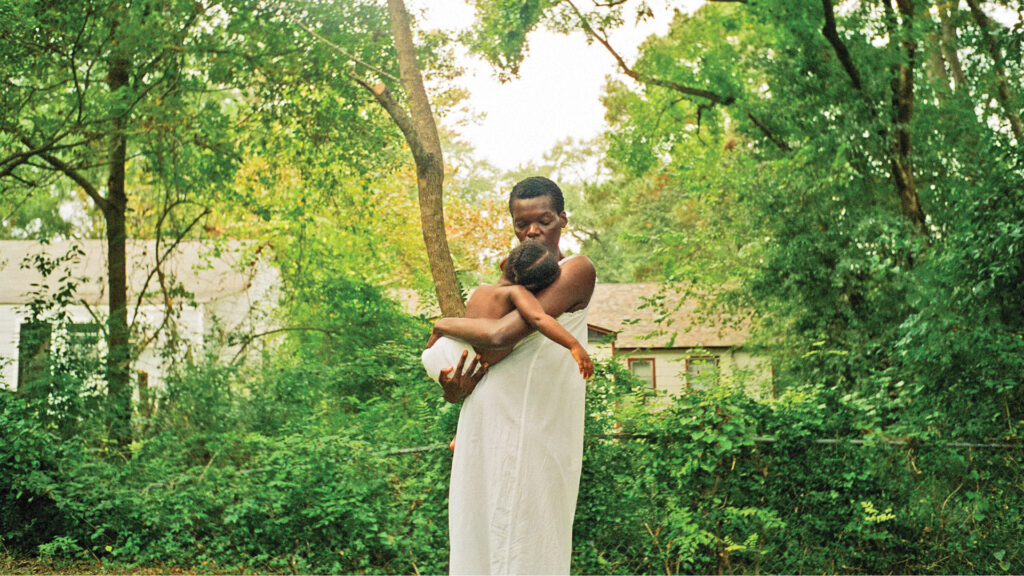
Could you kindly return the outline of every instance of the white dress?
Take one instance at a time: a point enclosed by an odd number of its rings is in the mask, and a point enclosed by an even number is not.
[[[512,353],[494,365],[463,404],[459,418],[449,494],[449,519],[452,574],[569,574],[573,523],[582,463],[585,398],[585,383],[569,351],[536,331],[519,342]],[[587,309],[562,314],[557,320],[580,341],[585,343]],[[462,349],[448,348],[456,360]]]

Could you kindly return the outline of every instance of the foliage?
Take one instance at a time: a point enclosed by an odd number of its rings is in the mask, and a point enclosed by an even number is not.
[[[80,434],[59,443],[26,402],[9,393],[0,398],[5,429],[17,431],[0,442],[4,504],[3,544],[6,550],[67,559],[93,557],[121,565],[192,566],[202,571],[253,570],[276,572],[443,573],[447,560],[446,500],[450,458],[447,448],[459,408],[443,404],[435,384],[422,375],[415,343],[362,344],[355,339],[348,353],[323,366],[308,360],[302,369],[268,358],[263,365],[229,367],[209,362],[184,369],[171,380],[151,418],[141,418],[131,460],[125,461]],[[971,451],[939,444],[891,445],[878,435],[863,436],[851,423],[865,418],[866,407],[849,400],[836,412],[826,410],[827,394],[813,389],[788,393],[775,402],[759,403],[726,386],[681,395],[659,411],[650,408],[664,404],[617,362],[599,362],[588,392],[584,469],[575,525],[574,573],[921,572],[1012,571],[1023,566],[1017,536],[1024,520],[1021,516],[1019,449]],[[821,444],[820,439],[852,437],[866,444]],[[430,446],[425,452],[391,454],[396,448]]]
[[[32,549],[64,534],[66,529],[58,507],[45,495],[59,471],[59,443],[55,434],[43,425],[39,408],[11,392],[4,389],[0,394],[0,419],[4,432],[0,450],[0,502],[5,512],[0,517],[0,545],[6,548]]]
[[[158,269],[183,238],[235,236],[257,241],[256,250],[272,247],[279,266],[297,283],[312,261],[337,263],[329,272],[424,286],[426,267],[415,219],[418,209],[408,183],[411,179],[397,127],[379,107],[369,87],[398,73],[385,7],[379,2],[307,3],[266,3],[258,0],[193,2],[150,0],[129,3],[94,0],[86,2],[3,2],[0,23],[0,68],[5,79],[0,86],[0,207],[3,215],[2,235],[46,238],[106,232],[109,245],[107,359],[108,391],[116,425],[111,432],[126,442],[132,348],[127,317],[125,238],[155,239]],[[458,71],[451,67],[444,34],[423,34],[420,58],[429,79],[451,78]],[[184,295],[159,282],[169,318]],[[370,273],[380,261],[392,264]],[[440,102],[458,100],[443,93]],[[70,220],[85,221],[77,230]]]
[[[409,442],[447,442],[453,426],[439,427],[442,401],[418,365],[418,354],[407,344],[366,346],[354,333],[346,358],[309,372],[284,365],[256,372],[210,362],[184,368],[169,381],[151,418],[140,418],[131,460],[125,461],[96,447],[87,435],[76,435],[60,443],[17,394],[3,395],[4,429],[19,432],[0,443],[4,462],[3,497],[13,514],[3,516],[4,548],[57,557],[93,556],[120,563],[164,563],[172,565],[247,566],[278,572],[381,572],[440,571],[443,558],[432,552],[445,547],[443,483],[437,482],[447,461],[440,453],[396,459],[386,455],[389,447]],[[378,313],[377,324],[398,334],[398,327]],[[390,386],[380,370],[390,364],[395,372]]]
[[[722,387],[679,396],[666,411],[656,412],[621,412],[604,424],[632,434],[623,440],[587,434],[585,463],[575,527],[574,573],[801,573],[805,572],[904,573],[1006,571],[1024,561],[1013,533],[1021,525],[1019,483],[1020,449],[986,451],[982,454],[937,445],[910,447],[886,444],[883,438],[867,437],[865,445],[820,442],[852,434],[841,418],[831,418],[821,391],[790,392],[775,402],[761,405]],[[636,394],[628,390],[619,390],[619,402]],[[857,405],[845,405],[845,414],[863,411]],[[973,484],[969,495],[962,492],[967,483]]]
[[[1024,212],[1021,208],[1024,191],[1024,169],[1008,170],[1005,164],[1011,159],[997,149],[987,152],[992,162],[979,164],[976,173],[950,187],[936,204],[949,211],[944,220],[948,224],[941,230],[943,248],[928,255],[915,276],[920,285],[919,306],[900,324],[894,350],[901,362],[898,376],[909,389],[901,393],[905,410],[919,410],[929,423],[946,418],[945,432],[951,437],[989,434],[993,437],[1020,438],[1024,419],[1021,409],[1021,376],[1024,372],[1024,319],[1019,302],[1024,290],[1024,265],[1018,257],[1024,247]],[[921,406],[909,401],[910,396],[930,397],[934,406]]]
[[[80,247],[72,245],[65,254],[50,257],[42,244],[40,252],[26,256],[20,267],[24,269],[33,268],[40,275],[40,280],[26,296],[29,300],[22,306],[25,317],[21,329],[29,350],[25,357],[35,356],[29,360],[19,389],[36,413],[40,423],[55,427],[61,436],[72,436],[84,432],[81,428],[88,414],[101,410],[103,393],[95,376],[100,372],[98,345],[98,327],[94,324],[77,325],[71,320],[68,308],[74,303],[78,286],[82,279],[73,276],[72,267],[84,254]],[[33,350],[46,349],[44,353],[36,355]]]
[[[689,12],[677,10],[667,35],[648,38],[635,62],[620,61],[619,69],[639,83],[609,82],[604,101],[610,126],[604,137],[609,178],[587,184],[580,213],[573,216],[585,232],[583,247],[606,281],[664,281],[669,289],[707,296],[705,312],[750,315],[753,322],[753,344],[772,356],[778,389],[818,387],[831,411],[853,403],[866,409],[843,416],[849,425],[918,437],[972,440],[1019,439],[1024,413],[1019,304],[1021,293],[1019,203],[1022,175],[1018,104],[1024,91],[1018,61],[1000,55],[1020,52],[1023,28],[1006,3],[928,6],[917,3],[799,3],[770,1],[709,3]],[[513,72],[531,30],[542,24],[561,31],[581,31],[614,51],[608,32],[647,12],[647,2],[533,4],[541,15],[513,23],[510,2],[478,2],[481,30],[491,30],[493,44],[510,47],[491,61]],[[508,43],[496,33],[497,21],[506,27]]]

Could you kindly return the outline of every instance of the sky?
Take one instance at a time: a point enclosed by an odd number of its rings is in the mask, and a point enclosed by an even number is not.
[[[455,129],[476,149],[478,157],[503,170],[512,170],[527,162],[540,163],[544,154],[559,142],[571,137],[578,140],[592,138],[600,133],[604,124],[604,109],[600,100],[608,74],[626,80],[617,70],[613,57],[599,44],[588,45],[582,30],[565,36],[538,28],[529,38],[529,54],[522,64],[519,77],[503,84],[496,77],[490,66],[481,59],[463,52],[458,56],[467,72],[460,82],[469,92],[469,106],[474,114],[484,116],[479,122],[458,125]],[[473,25],[475,10],[464,0],[406,0],[411,10],[425,10],[425,28],[463,30]],[[669,28],[671,12],[666,6],[658,11],[657,2],[650,2],[658,15],[656,19],[618,30],[610,37],[612,45],[630,63],[634,62],[640,43],[651,34],[664,34]],[[681,7],[701,4],[701,0],[686,0],[673,3]],[[453,120],[468,120],[464,115]]]

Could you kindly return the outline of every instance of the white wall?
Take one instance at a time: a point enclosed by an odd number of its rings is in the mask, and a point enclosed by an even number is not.
[[[183,307],[177,320],[180,338],[185,339],[196,353],[201,353],[204,339],[212,329],[215,317],[220,328],[229,332],[263,332],[271,327],[280,291],[280,274],[277,268],[264,260],[259,260],[240,281],[241,272],[232,272],[232,277],[215,276],[214,282],[206,281],[204,293],[220,295],[196,305]],[[21,304],[0,304],[0,387],[16,389],[19,332],[21,324],[28,315]],[[132,366],[133,374],[141,369],[149,373],[149,386],[162,386],[164,372],[158,349],[163,341],[159,339],[139,354]],[[143,323],[149,332],[163,321],[164,307],[159,305],[144,305],[139,308],[138,321]],[[88,308],[81,304],[67,308],[71,321],[78,323],[95,322]],[[99,317],[105,319],[108,308],[104,305],[93,305],[92,309]],[[217,279],[238,287],[226,294],[213,288],[226,286]],[[222,351],[224,356],[230,361],[236,349]],[[129,321],[136,311],[132,308],[129,312]],[[6,294],[8,301],[12,300],[12,294]]]
[[[686,358],[690,356],[718,356],[718,382],[727,385],[742,385],[747,393],[756,398],[767,398],[771,396],[771,371],[770,362],[766,359],[755,356],[741,349],[723,348],[710,348],[701,350],[675,349],[617,350],[616,355],[627,365],[630,358],[653,358],[655,367],[655,388],[670,394],[678,394],[687,389],[686,376]]]
[[[6,388],[15,389],[17,385],[18,362],[18,346],[20,326],[29,315],[19,306],[9,305],[0,305],[0,357],[2,384]],[[202,345],[205,328],[205,314],[203,308],[185,307],[177,319],[180,337],[186,340],[197,351]],[[159,339],[140,353],[132,366],[133,374],[138,370],[145,370],[149,375],[149,385],[154,386],[161,386],[163,381],[163,371],[158,346],[164,342]],[[151,331],[163,321],[163,308],[155,305],[144,305],[139,310],[138,320]],[[86,306],[72,306],[67,309],[70,320],[76,323],[85,323],[96,322]],[[93,307],[93,311],[101,318],[105,318],[108,307]],[[135,309],[130,309],[129,320],[134,315]],[[100,346],[105,348],[101,340]]]
[[[14,306],[0,306],[0,387],[15,389],[17,384],[17,371],[18,345],[21,316]]]

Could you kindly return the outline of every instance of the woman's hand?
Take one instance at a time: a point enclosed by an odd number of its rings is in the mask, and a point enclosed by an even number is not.
[[[488,368],[487,363],[480,362],[481,357],[478,353],[464,371],[464,365],[468,355],[468,351],[463,351],[457,366],[441,371],[438,379],[444,391],[444,398],[447,402],[454,403],[459,402],[471,393],[486,373]]]
[[[424,348],[427,349],[431,348],[435,344],[438,339],[442,337],[437,331],[433,331]]]
[[[570,352],[576,361],[579,367],[581,375],[586,379],[588,379],[594,374],[594,367],[591,359],[583,346],[577,343],[577,344],[570,348]]]

